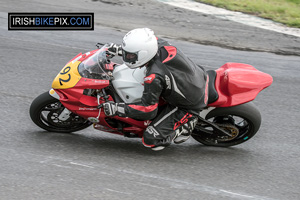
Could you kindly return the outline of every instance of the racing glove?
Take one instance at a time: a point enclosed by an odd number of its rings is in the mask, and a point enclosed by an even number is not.
[[[125,108],[124,110],[125,104],[123,103],[117,103],[111,102],[107,102],[103,104],[103,106],[104,112],[106,116],[110,116],[112,117],[117,115],[121,117],[125,117]]]
[[[122,54],[122,50],[121,45],[116,44],[112,43],[110,43],[107,51],[109,54],[113,56],[117,55],[121,56]]]

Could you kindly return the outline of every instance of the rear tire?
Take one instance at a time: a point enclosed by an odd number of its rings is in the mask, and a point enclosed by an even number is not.
[[[41,128],[51,132],[69,133],[81,130],[86,128],[92,124],[91,122],[73,113],[71,113],[68,119],[63,121],[59,120],[58,117],[65,108],[58,99],[56,99],[46,92],[37,97],[32,103],[30,107],[30,116],[32,120],[35,124]]]
[[[212,146],[227,147],[237,145],[242,143],[248,140],[254,136],[260,128],[261,122],[261,115],[259,111],[253,103],[249,101],[249,103],[238,105],[238,106],[222,108],[217,108],[208,113],[205,118],[210,121],[214,122],[225,130],[230,132],[230,131],[238,133],[237,135],[231,138],[227,138],[215,137],[211,131],[211,134],[204,132],[200,129],[206,128],[202,124],[198,122],[193,132],[192,137],[197,141],[205,145]],[[207,127],[208,131],[210,131]]]

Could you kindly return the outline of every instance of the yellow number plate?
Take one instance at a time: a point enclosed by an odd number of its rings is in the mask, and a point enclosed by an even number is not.
[[[78,82],[81,78],[80,74],[78,72],[78,66],[80,63],[80,61],[75,61],[77,62],[69,62],[60,72],[53,81],[52,86],[53,89],[65,89],[74,87]]]

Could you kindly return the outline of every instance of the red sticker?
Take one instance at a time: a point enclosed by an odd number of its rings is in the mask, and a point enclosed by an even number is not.
[[[144,82],[149,84],[152,83],[152,82],[155,78],[155,74],[152,74],[144,78]]]

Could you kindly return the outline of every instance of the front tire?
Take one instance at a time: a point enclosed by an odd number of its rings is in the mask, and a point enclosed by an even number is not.
[[[228,147],[240,144],[248,140],[254,136],[260,128],[261,122],[261,115],[259,111],[253,103],[249,101],[249,103],[238,105],[238,106],[222,108],[217,108],[208,113],[205,118],[210,121],[217,124],[221,128],[230,133],[231,133],[232,137],[216,136],[213,131],[210,127],[205,127],[201,122],[197,124],[193,132],[192,137],[197,141],[205,145],[212,146]]]
[[[72,112],[67,119],[62,121],[58,117],[62,112],[65,108],[58,99],[54,99],[47,91],[36,98],[32,103],[30,107],[30,116],[32,120],[36,125],[45,130],[52,132],[68,133],[78,131],[86,128],[92,124],[91,122],[73,113]]]

